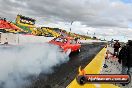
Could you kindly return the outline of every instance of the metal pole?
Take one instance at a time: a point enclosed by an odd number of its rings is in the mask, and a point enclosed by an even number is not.
[[[73,22],[72,20],[71,25],[72,27]],[[69,36],[71,31],[71,26],[70,29]]]
[[[72,27],[73,22],[72,20],[71,25]],[[71,31],[71,26],[70,28],[70,33]]]

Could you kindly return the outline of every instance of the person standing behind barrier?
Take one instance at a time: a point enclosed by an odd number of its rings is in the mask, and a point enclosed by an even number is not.
[[[120,44],[117,39],[116,42],[114,45],[114,56],[116,56],[117,57],[119,52],[119,48],[122,46]]]
[[[8,43],[8,41],[6,37],[4,44],[7,45]]]
[[[79,40],[79,38],[75,38],[76,43],[77,43],[81,42]]]
[[[113,38],[110,42],[110,46],[113,47],[113,41],[114,43]]]
[[[119,55],[119,61],[118,59],[119,63],[122,63],[122,74],[132,74],[132,40],[129,40],[126,46],[125,46],[120,50]]]

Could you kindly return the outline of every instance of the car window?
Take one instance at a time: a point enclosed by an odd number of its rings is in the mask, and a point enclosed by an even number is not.
[[[61,38],[56,38],[55,41],[58,42],[62,42],[64,40]]]
[[[67,43],[67,39],[65,38],[56,38],[54,41],[58,42]]]

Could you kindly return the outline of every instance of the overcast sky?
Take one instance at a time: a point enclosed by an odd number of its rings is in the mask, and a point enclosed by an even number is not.
[[[112,38],[123,40],[126,40],[132,38],[132,0],[0,0],[0,15],[1,17],[5,17],[9,20],[10,20],[14,21],[16,17],[17,14],[21,14],[26,16],[34,18],[37,20],[36,23],[37,26],[44,26],[57,27],[62,28],[68,31],[70,31],[69,30],[71,26],[72,32],[74,32],[82,34],[86,34],[93,35],[95,31],[95,35],[101,38],[111,39]],[[72,25],[70,24],[73,20],[73,24]]]

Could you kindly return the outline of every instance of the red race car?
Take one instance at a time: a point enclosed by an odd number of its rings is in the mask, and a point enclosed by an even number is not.
[[[68,52],[66,51],[71,50],[71,52],[80,52],[81,43],[80,45],[77,41],[77,40],[70,37],[60,37],[56,38],[50,41],[49,43],[60,46],[64,52]]]

